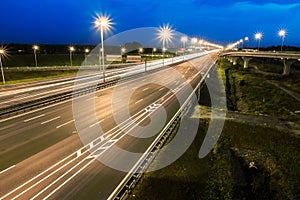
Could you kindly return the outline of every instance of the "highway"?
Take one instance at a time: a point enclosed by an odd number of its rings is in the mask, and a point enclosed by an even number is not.
[[[74,78],[81,79],[83,83],[80,87],[83,88],[89,85],[93,85],[96,83],[103,82],[103,76],[102,71],[99,70],[99,67],[94,67],[90,68],[86,66],[82,66],[80,69],[82,72],[80,77],[72,77],[62,78],[54,80],[32,83],[23,84],[16,87],[6,87],[2,86],[0,89],[0,108],[8,107],[15,104],[19,104],[28,101],[46,97],[50,95],[60,94],[67,92],[72,91],[75,80]],[[137,64],[139,65],[132,64],[132,66],[128,66],[123,68],[111,69],[106,70],[106,80],[112,80],[144,72],[145,68],[145,64]],[[171,64],[179,62],[185,59],[189,59],[198,55],[196,53],[191,55],[181,56],[169,59],[165,59],[165,64]],[[147,65],[147,70],[154,70],[162,67],[162,63],[161,59],[156,61],[148,62]]]
[[[167,114],[167,122],[180,106],[173,94],[178,92],[182,95],[189,95],[184,92],[184,87],[188,84],[195,85],[200,78],[200,72],[204,73],[210,66],[214,64],[210,56],[206,55],[177,65],[171,68],[165,68],[152,73],[145,73],[133,79],[127,80],[117,85],[122,91],[117,103],[116,113],[112,109],[112,99],[114,87],[107,88],[96,92],[92,95],[84,95],[73,100],[94,104],[96,113],[92,113],[84,107],[79,108],[82,117],[80,125],[81,129],[89,139],[94,137],[90,145],[83,145],[79,137],[75,126],[72,105],[72,99],[6,119],[0,121],[0,178],[0,199],[107,199],[124,177],[126,173],[115,170],[99,162],[97,158],[102,157],[119,163],[129,170],[132,166],[117,153],[113,147],[117,146],[132,152],[144,152],[153,141],[155,136],[140,139],[131,135],[144,134],[139,132],[139,126],[146,126],[149,122],[149,117],[158,116],[165,110]],[[104,137],[97,137],[90,135],[96,127],[101,127],[105,133]],[[136,85],[142,84],[148,80],[159,83],[163,80],[163,84],[145,84],[137,89]],[[125,101],[127,93],[133,93],[129,102]],[[115,122],[115,114],[121,120],[122,124]],[[125,118],[128,108],[132,119]],[[95,114],[98,121],[91,121],[91,115]],[[181,74],[182,78],[178,79],[174,72]],[[131,132],[130,136],[124,132]]]

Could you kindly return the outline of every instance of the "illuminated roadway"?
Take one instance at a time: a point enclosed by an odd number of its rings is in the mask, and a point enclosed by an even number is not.
[[[104,156],[126,165],[126,160],[122,160],[110,147],[116,145],[132,152],[144,152],[155,138],[139,139],[124,134],[116,125],[112,115],[111,106],[112,87],[95,92],[95,110],[99,122],[89,125],[89,112],[82,108],[82,112],[86,115],[85,131],[100,125],[105,132],[105,138],[97,138],[91,147],[84,148],[78,136],[74,123],[71,100],[63,102],[21,115],[0,121],[0,170],[0,199],[106,199],[118,185],[126,174],[110,168],[97,161],[87,150],[97,151],[99,156]],[[124,97],[120,96],[118,114],[122,117],[128,104],[133,120],[137,123],[133,124],[124,119],[122,126],[132,132],[136,132],[136,124],[147,125],[150,115],[157,115],[164,106],[168,114],[168,120],[172,117],[179,106],[172,94],[178,91],[184,94],[179,88],[184,88],[186,81],[176,79],[172,75],[172,69],[165,68],[157,72],[147,74],[117,85],[124,90],[124,95],[133,90],[135,94],[130,98],[130,102],[123,102]],[[213,64],[210,56],[205,56],[180,64],[173,68],[180,73],[194,86],[200,77],[196,76],[197,72],[204,72]],[[136,89],[136,84],[147,81],[164,80],[164,85],[148,84]],[[78,97],[87,103],[93,103],[93,99],[88,96]],[[164,86],[172,88],[172,92]]]

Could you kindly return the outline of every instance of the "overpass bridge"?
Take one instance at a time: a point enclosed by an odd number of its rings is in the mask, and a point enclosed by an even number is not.
[[[289,53],[271,52],[225,52],[227,53],[223,53],[220,55],[225,57],[231,62],[235,65],[237,64],[237,60],[240,58],[244,61],[244,65],[243,63],[244,68],[248,68],[250,60],[254,58],[269,58],[280,59],[284,66],[283,75],[289,75],[290,73],[290,68],[292,64],[298,61],[300,61],[300,52],[298,53]]]

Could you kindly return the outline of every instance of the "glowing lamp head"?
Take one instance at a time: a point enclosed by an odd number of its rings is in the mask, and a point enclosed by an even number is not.
[[[4,49],[0,49],[0,54],[4,54],[5,53]]]
[[[76,50],[75,49],[72,45],[70,48],[69,46],[69,50],[72,52]]]
[[[280,37],[285,37],[286,33],[286,31],[282,29],[282,30],[279,31],[278,34]]]
[[[90,50],[87,48],[85,49],[85,53],[89,53]]]
[[[170,42],[173,38],[174,34],[174,30],[169,25],[165,25],[161,27],[160,27],[158,31],[158,37],[161,41],[166,42]]]
[[[255,34],[255,39],[257,40],[261,40],[262,38],[262,33],[259,32]]]
[[[240,39],[239,42],[242,43],[243,41],[243,39]]]
[[[139,52],[142,53],[143,52],[143,48],[139,48]]]
[[[188,37],[186,36],[182,36],[181,38],[181,42],[186,43],[188,41]]]
[[[244,40],[247,41],[249,40],[249,37],[245,37]]]
[[[198,39],[194,37],[194,38],[191,39],[191,41],[194,45],[195,44],[198,42]]]
[[[123,47],[122,49],[121,47],[121,52],[124,53],[125,53],[126,49]]]
[[[33,50],[39,50],[39,46],[37,45],[33,45],[32,49],[33,47]]]
[[[97,16],[97,17],[94,22],[94,27],[99,29],[103,28],[103,30],[108,31],[111,29],[113,23],[112,23],[110,18],[108,17],[110,16]]]
[[[158,50],[155,48],[153,48],[153,52],[156,52]]]

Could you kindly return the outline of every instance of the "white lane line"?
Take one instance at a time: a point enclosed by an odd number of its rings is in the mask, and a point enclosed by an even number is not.
[[[91,128],[98,124],[99,124],[105,120],[106,119],[103,119],[89,126]]]
[[[150,88],[146,88],[141,91],[145,91],[149,89]]]
[[[74,118],[73,120],[67,122],[63,124],[56,127],[57,129],[62,127],[73,122],[74,122]]]
[[[158,90],[160,91],[164,90],[164,88],[166,87],[162,87],[162,88]]]
[[[28,122],[41,117],[45,116],[45,114],[41,114],[43,115],[40,115],[33,117],[29,119],[24,120],[24,122]]]
[[[143,101],[143,99],[138,100],[140,101],[135,102],[135,104],[137,104]]]
[[[53,118],[49,120],[45,121],[41,123],[42,125],[50,122],[58,119],[62,117],[60,116]]]
[[[4,173],[9,170],[15,167],[17,165],[14,165],[0,172],[0,174]]]

